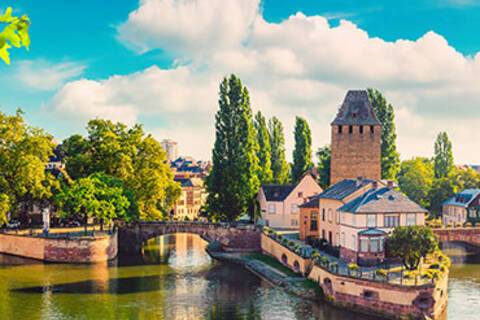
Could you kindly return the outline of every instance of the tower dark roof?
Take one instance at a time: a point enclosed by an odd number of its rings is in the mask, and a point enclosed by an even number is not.
[[[349,90],[346,95],[344,100],[338,112],[336,117],[332,123],[332,125],[381,125],[380,121],[379,121],[374,112],[373,107],[369,99],[367,90]]]

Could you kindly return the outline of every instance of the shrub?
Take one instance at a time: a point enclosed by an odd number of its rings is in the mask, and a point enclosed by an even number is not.
[[[316,260],[320,258],[320,253],[316,251],[314,251],[311,256],[312,259]]]
[[[329,259],[325,256],[321,256],[320,261],[321,265],[323,266],[327,266],[329,263]]]
[[[348,266],[349,270],[353,271],[357,271],[359,270],[359,266],[355,263],[352,263],[348,264]]]
[[[294,247],[295,246],[295,242],[291,240],[289,241],[288,242],[288,246],[290,247]]]
[[[375,272],[377,276],[383,277],[387,277],[388,273],[388,271],[384,269],[377,269],[379,270],[375,270],[377,271]]]

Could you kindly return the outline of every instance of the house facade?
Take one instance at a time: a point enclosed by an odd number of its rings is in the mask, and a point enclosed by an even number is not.
[[[318,225],[319,215],[319,202],[318,195],[312,197],[306,202],[300,206],[299,233],[299,238],[304,241],[308,238],[319,238],[319,229]]]
[[[406,195],[393,189],[393,183],[388,186],[373,185],[374,187],[339,208],[340,218],[340,257],[349,262],[355,262],[362,265],[374,265],[383,261],[385,257],[385,240],[392,231],[397,227],[404,226],[425,225],[425,217],[428,211],[409,199]]]
[[[297,184],[280,185],[276,184],[263,185],[258,193],[257,198],[261,212],[262,219],[261,223],[274,228],[278,228],[291,229],[295,230],[299,229],[300,219],[300,206],[313,196],[323,191],[315,180],[310,174],[305,174]]]
[[[206,199],[206,193],[203,185],[203,181],[198,178],[174,178],[181,186],[181,194],[175,203],[172,213],[172,218],[176,220],[188,220],[192,221],[198,218]]]
[[[471,222],[473,224],[480,222],[480,189],[466,189],[450,198],[445,201],[442,206],[442,221],[445,226],[451,225],[452,226],[462,225],[467,222]]]

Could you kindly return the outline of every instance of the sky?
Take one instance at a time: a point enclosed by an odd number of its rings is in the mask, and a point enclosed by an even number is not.
[[[277,116],[284,123],[288,158],[293,148],[293,128],[296,116],[306,117],[312,129],[314,150],[329,143],[331,122],[348,89],[378,88],[396,109],[397,145],[403,160],[418,156],[432,156],[435,137],[441,131],[447,131],[453,143],[455,159],[458,164],[480,164],[480,74],[480,0],[406,0],[402,1],[334,0],[123,0],[114,1],[9,0],[0,2],[0,11],[11,5],[17,14],[28,14],[32,22],[30,34],[32,39],[30,50],[11,50],[12,62],[10,66],[0,63],[0,110],[9,114],[22,107],[29,124],[44,128],[59,141],[74,133],[83,133],[88,120],[97,117],[133,124],[142,123],[146,131],[160,139],[169,138],[178,141],[180,154],[209,160],[214,139],[214,117],[218,107],[218,86],[224,76],[235,72],[249,89],[254,112],[260,110],[268,117]]]

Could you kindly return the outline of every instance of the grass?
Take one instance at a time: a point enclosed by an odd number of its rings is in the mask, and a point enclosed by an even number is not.
[[[296,273],[275,259],[275,258],[258,253],[253,253],[255,254],[252,254],[247,257],[248,259],[257,260],[262,262],[279,271],[287,276],[292,277],[299,277],[300,275]]]

